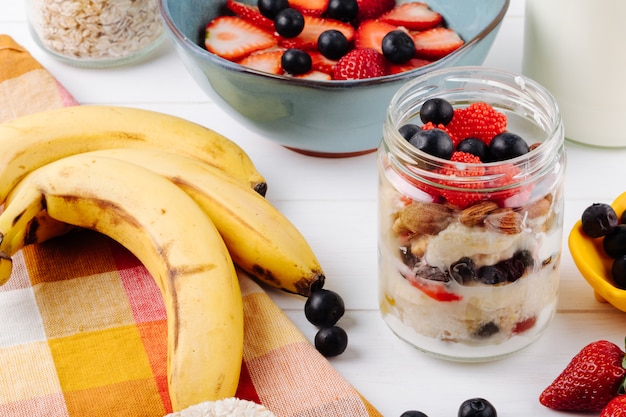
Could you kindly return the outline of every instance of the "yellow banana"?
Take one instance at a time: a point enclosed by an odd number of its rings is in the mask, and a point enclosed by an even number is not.
[[[261,195],[265,195],[267,184],[247,154],[236,143],[212,130],[178,117],[152,111],[129,107],[94,105],[82,105],[49,110],[16,118],[0,125],[0,201],[4,201],[8,192],[22,177],[32,170],[63,157],[92,150],[123,147],[136,148],[157,148],[179,153],[201,160],[220,169],[248,184]]]
[[[75,227],[66,223],[59,221],[48,216],[47,211],[44,209],[39,213],[27,224],[21,245],[22,246],[44,242],[58,236],[66,234],[75,229]]]
[[[325,277],[318,260],[305,238],[291,222],[266,199],[216,169],[201,162],[180,155],[159,150],[141,150],[124,148],[102,150],[85,153],[85,157],[91,155],[97,158],[108,157],[129,162],[150,170],[170,180],[192,197],[209,216],[219,231],[234,261],[239,267],[270,286],[308,297],[312,289],[323,287]]]
[[[238,384],[243,350],[243,310],[241,294],[234,265],[219,233],[207,215],[185,192],[163,177],[136,165],[111,158],[99,158],[93,155],[75,155],[58,160],[36,170],[15,188],[10,202],[0,216],[0,252],[0,281],[5,281],[10,273],[10,258],[26,241],[23,236],[30,222],[45,209],[52,219],[69,224],[98,231],[117,241],[135,254],[153,276],[163,295],[168,319],[168,379],[170,396],[175,412],[203,401],[220,399],[234,396]]]

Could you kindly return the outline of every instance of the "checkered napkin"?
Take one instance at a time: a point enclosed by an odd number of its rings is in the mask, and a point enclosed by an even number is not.
[[[14,272],[8,283],[0,287],[0,416],[72,416],[161,417],[171,412],[166,373],[167,337],[166,314],[161,294],[145,268],[123,247],[106,237],[90,231],[80,231],[37,245],[28,246],[14,256]],[[316,350],[263,290],[247,276],[240,274],[245,320],[244,360],[237,397],[263,404],[279,417],[375,417],[382,416]],[[0,121],[42,109],[77,104],[66,90],[22,48],[6,35],[0,35]]]

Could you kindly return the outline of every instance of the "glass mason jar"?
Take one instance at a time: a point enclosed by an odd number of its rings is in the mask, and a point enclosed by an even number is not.
[[[27,14],[30,32],[38,45],[63,62],[80,67],[99,68],[118,66],[135,62],[145,57],[159,45],[165,36],[157,0],[26,0]]]
[[[546,89],[524,76],[480,67],[461,67],[431,72],[404,85],[391,100],[383,129],[383,140],[378,152],[379,184],[379,300],[382,317],[394,333],[417,348],[435,356],[458,361],[484,361],[504,357],[531,344],[544,332],[556,312],[563,225],[563,184],[566,161],[564,150],[564,132],[557,103]],[[408,123],[421,125],[419,113],[423,103],[430,98],[444,98],[458,109],[475,102],[486,102],[507,117],[507,131],[523,137],[530,147],[530,152],[506,161],[480,163],[457,163],[430,155],[411,145],[399,132],[399,128]]]

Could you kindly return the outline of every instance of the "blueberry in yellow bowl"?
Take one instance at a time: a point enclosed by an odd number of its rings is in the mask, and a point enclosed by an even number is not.
[[[188,0],[158,0],[167,32],[187,69],[202,90],[245,127],[281,145],[304,154],[329,157],[346,157],[371,152],[379,146],[387,106],[396,90],[407,81],[433,70],[447,67],[483,64],[509,5],[509,0]]]
[[[593,203],[585,209],[571,231],[568,239],[568,243],[572,257],[578,269],[589,284],[593,288],[596,299],[603,302],[608,302],[619,310],[626,312],[626,193],[622,193],[610,205],[606,203]]]

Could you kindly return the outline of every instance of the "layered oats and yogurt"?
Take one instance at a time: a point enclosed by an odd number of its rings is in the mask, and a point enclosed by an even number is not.
[[[565,161],[562,152],[562,127],[557,126],[556,140],[538,134],[533,120],[504,108],[482,102],[463,101],[459,104],[445,100],[448,116],[440,119],[428,100],[423,100],[413,116],[395,124],[394,134],[389,131],[389,119],[379,155],[379,281],[380,307],[384,320],[397,335],[418,348],[434,355],[456,360],[477,361],[505,356],[526,346],[539,337],[549,324],[555,312],[558,295],[563,213],[562,181]],[[406,88],[398,93],[400,99],[415,100],[416,95]],[[473,141],[471,146],[464,142],[467,137],[478,138],[485,146]]]

